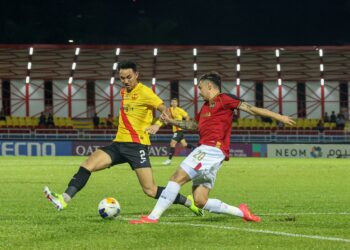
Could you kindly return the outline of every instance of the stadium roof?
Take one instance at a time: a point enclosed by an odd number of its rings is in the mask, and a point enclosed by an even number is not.
[[[80,53],[77,58],[77,64],[73,79],[94,80],[110,80],[113,64],[116,60],[116,48],[120,48],[120,55],[117,60],[131,60],[136,62],[139,66],[142,81],[151,81],[154,72],[157,80],[193,80],[194,75],[193,68],[194,59],[193,48],[197,48],[198,53],[196,59],[198,67],[198,75],[208,71],[217,71],[222,74],[224,81],[234,81],[237,76],[236,66],[238,62],[236,50],[241,48],[241,54],[239,59],[241,71],[240,76],[241,81],[276,81],[278,77],[276,68],[277,60],[275,52],[278,48],[280,52],[281,78],[285,81],[320,81],[320,64],[323,60],[325,81],[350,81],[350,46],[322,46],[323,58],[319,54],[319,48],[315,46],[285,47],[249,47],[227,46],[154,46],[100,45],[0,45],[0,79],[25,79],[27,73],[28,53],[30,47],[34,48],[32,59],[31,79],[43,79],[47,80],[60,79],[69,80],[76,47],[80,47]],[[156,59],[153,53],[154,48],[158,48],[158,53]]]

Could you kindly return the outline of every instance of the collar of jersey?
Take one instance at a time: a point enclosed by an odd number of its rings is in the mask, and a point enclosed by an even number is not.
[[[214,103],[216,98],[220,95],[223,94],[219,92],[217,95],[216,95],[211,99],[207,101],[209,104],[212,103]]]
[[[127,94],[130,94],[135,91],[139,88],[140,88],[142,84],[143,83],[139,82],[138,83],[134,89],[133,89],[129,92],[126,91]]]

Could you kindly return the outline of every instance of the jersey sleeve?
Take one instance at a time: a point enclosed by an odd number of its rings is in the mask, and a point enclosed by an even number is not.
[[[188,113],[183,109],[181,107],[180,111],[181,115],[183,118],[187,118],[188,117]]]
[[[162,99],[155,94],[150,88],[146,87],[145,90],[147,98],[148,98],[147,103],[149,105],[153,107],[154,108],[158,108],[159,106],[160,105],[164,103]]]
[[[243,100],[234,95],[230,94],[226,94],[225,92],[224,96],[225,94],[225,99],[224,104],[226,108],[233,109],[238,109],[238,108]]]

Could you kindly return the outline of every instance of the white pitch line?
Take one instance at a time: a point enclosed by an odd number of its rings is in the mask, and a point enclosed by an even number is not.
[[[312,212],[306,213],[294,213],[290,212],[292,213],[269,213],[265,214],[261,213],[255,215],[264,216],[287,216],[304,215],[350,215],[350,212],[337,212],[331,213],[333,212],[325,213]],[[194,215],[190,214],[184,214],[182,215],[167,215],[162,217],[194,217]]]
[[[273,213],[263,214],[259,214],[257,215],[268,216],[283,216],[300,215],[350,215],[350,212],[317,212],[308,212],[302,213],[304,212],[298,213],[299,212],[295,213],[291,212],[292,213]]]
[[[350,239],[339,238],[335,237],[330,237],[315,235],[310,235],[298,234],[282,232],[266,230],[254,229],[241,228],[237,227],[221,226],[202,224],[181,223],[175,222],[160,222],[160,224],[180,225],[181,226],[202,227],[220,229],[239,231],[248,232],[277,235],[290,237],[307,238],[320,240],[331,241],[336,241],[341,242],[350,243]]]
[[[176,225],[183,226],[198,227],[209,228],[220,229],[236,231],[250,232],[255,233],[266,234],[284,236],[288,237],[305,238],[320,240],[329,241],[335,241],[347,243],[350,243],[350,239],[331,237],[316,235],[308,235],[292,233],[273,231],[269,230],[253,229],[236,227],[226,226],[221,226],[205,224],[196,224],[177,222],[159,222],[159,224]],[[131,220],[131,218],[121,218],[119,219],[126,220]],[[163,216],[166,217],[170,217],[168,216]]]

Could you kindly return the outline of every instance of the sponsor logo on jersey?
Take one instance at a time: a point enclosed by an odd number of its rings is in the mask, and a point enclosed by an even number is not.
[[[199,116],[204,117],[210,117],[211,116],[211,112],[205,112],[207,113],[203,113]]]

